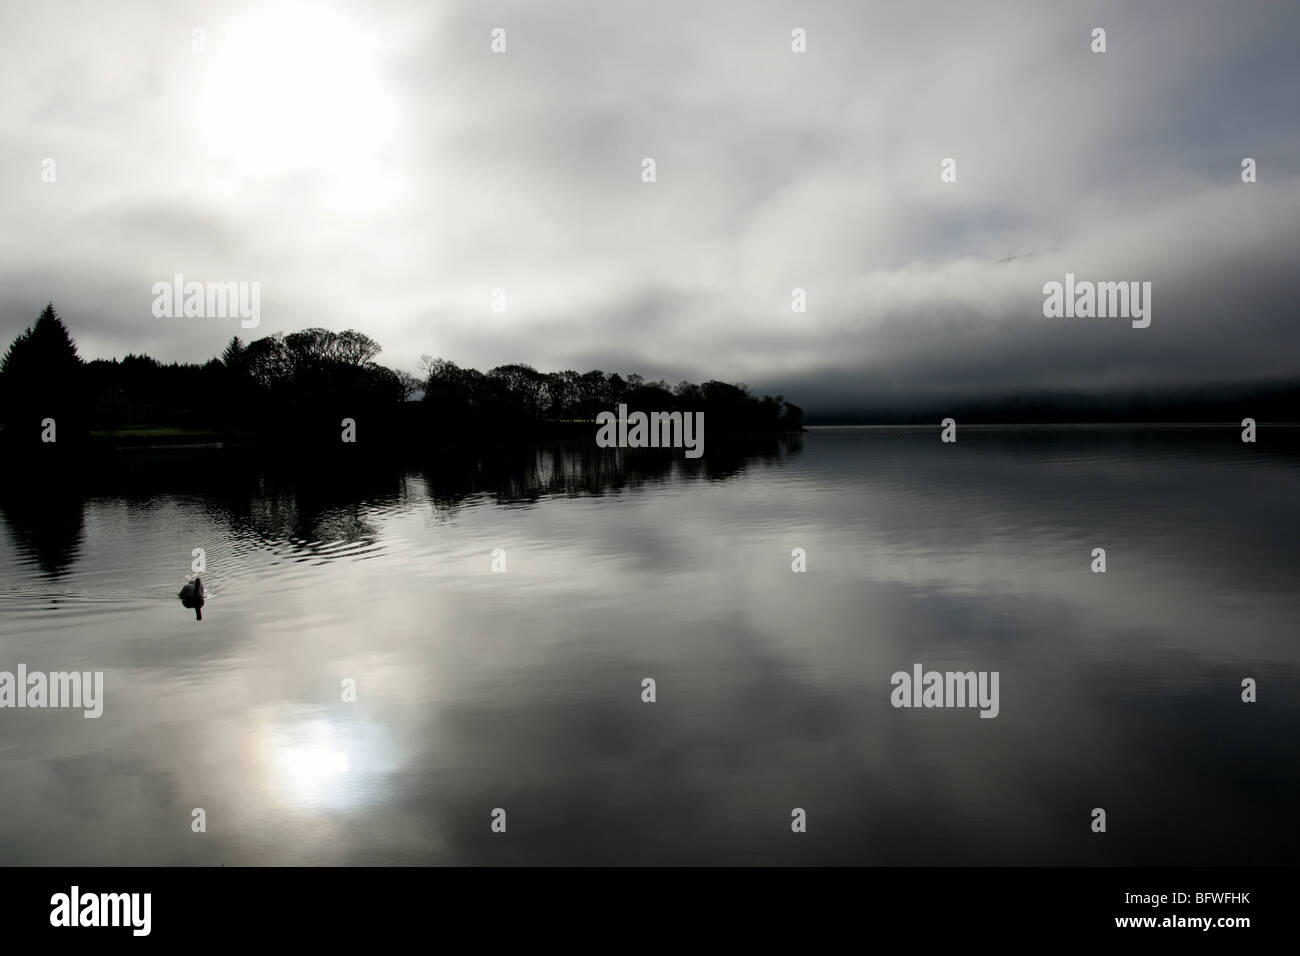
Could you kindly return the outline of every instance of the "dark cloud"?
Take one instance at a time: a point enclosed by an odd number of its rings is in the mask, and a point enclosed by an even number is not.
[[[88,2],[0,11],[0,209],[0,336],[11,337],[53,298],[89,355],[147,351],[166,360],[205,360],[239,329],[237,320],[157,320],[148,311],[151,283],[172,277],[262,282],[262,333],[314,325],[360,328],[383,343],[387,363],[414,371],[423,352],[482,367],[507,362],[742,380],[816,408],[867,402],[882,392],[1004,391],[1050,385],[1098,389],[1300,376],[1300,339],[1291,332],[1300,213],[1300,139],[1294,119],[1300,8],[1266,2],[1038,5],[735,2],[626,8],[595,3],[336,3],[330,6],[356,33],[338,52],[338,103],[305,103],[282,121],[321,139],[320,155],[276,159],[247,112],[213,118],[231,92],[212,85],[237,25],[277,4],[116,4],[112,16]],[[1140,331],[1113,320],[1043,320],[1041,285],[1070,271],[1083,278],[1153,282],[1153,326]],[[286,7],[282,83],[308,82],[329,18],[315,6]],[[392,105],[392,129],[367,141],[366,116]],[[1244,156],[1258,160],[1259,183],[1239,182]],[[492,28],[507,29],[508,53],[489,52]],[[790,312],[791,288],[807,289],[808,313]],[[1107,28],[1108,53],[1090,53],[1089,33]],[[939,162],[956,158],[958,182],[940,183]],[[807,30],[808,53],[790,53],[792,28]],[[658,182],[640,182],[642,158],[656,158]],[[507,313],[490,312],[491,289],[507,290]],[[57,182],[40,181],[44,158],[57,160]],[[206,30],[205,51],[191,49],[194,28]]]

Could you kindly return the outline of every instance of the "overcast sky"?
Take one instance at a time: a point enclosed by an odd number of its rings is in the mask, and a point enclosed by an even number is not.
[[[504,363],[749,382],[810,407],[892,390],[973,390],[1220,382],[1300,375],[1296,254],[1300,247],[1300,5],[1289,2],[1016,3],[711,0],[640,2],[341,0],[309,4],[52,0],[0,5],[0,328],[6,343],[52,298],[88,359],[143,351],[164,360],[206,361],[229,341],[315,325],[363,330],[383,344],[382,363],[414,372],[424,352],[483,369]],[[1151,281],[1151,327],[1139,330],[1123,319],[1044,319],[1042,285],[1070,272],[1082,279]],[[261,282],[261,327],[244,331],[236,318],[155,318],[152,285],[179,272],[188,280]],[[1258,183],[1241,182],[1242,158],[1256,159]],[[792,288],[806,289],[807,313],[791,312]],[[1106,28],[1107,53],[1091,52],[1093,28]],[[955,159],[957,182],[940,182],[941,161]],[[807,53],[791,51],[793,29],[805,29]],[[641,182],[645,157],[656,160],[656,183]],[[505,289],[506,312],[492,312],[492,289]],[[506,53],[491,52],[496,27],[505,31]]]

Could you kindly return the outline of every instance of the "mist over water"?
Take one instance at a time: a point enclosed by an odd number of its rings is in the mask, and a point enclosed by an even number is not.
[[[1289,863],[1297,852],[1300,683],[1295,568],[1300,565],[1300,442],[1295,429],[1264,429],[1254,446],[1224,428],[961,428],[957,444],[940,444],[936,428],[820,428],[743,453],[711,446],[704,460],[561,443],[356,470],[284,465],[229,451],[133,453],[51,488],[5,489],[0,506],[0,669],[104,671],[104,716],[87,721],[79,710],[0,709],[0,860],[12,864],[1116,864]],[[890,675],[919,663],[927,669],[1000,672],[1000,711],[892,708]],[[202,623],[175,600],[197,547],[207,552]],[[1259,703],[1241,702],[1242,678],[1259,680]],[[1107,834],[1089,831],[1092,808],[1107,809]],[[791,809],[807,810],[807,834],[791,834]],[[492,809],[507,810],[508,834],[490,832]],[[1107,573],[1091,573],[1091,550],[1106,548]],[[807,573],[791,573],[793,548],[807,551]],[[191,811],[205,809],[207,833],[191,833]],[[656,680],[657,701],[641,702],[643,678]],[[356,703],[340,700],[345,679],[356,681]],[[491,570],[496,548],[505,550],[506,572]]]

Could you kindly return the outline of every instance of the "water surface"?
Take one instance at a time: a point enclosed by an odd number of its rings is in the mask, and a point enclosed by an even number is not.
[[[708,449],[700,462],[563,444],[476,455],[448,454],[418,468],[285,466],[228,451],[141,452],[67,480],[5,491],[0,511],[0,670],[103,670],[106,684],[102,719],[67,710],[0,710],[0,862],[12,864],[338,864],[684,863],[797,864],[1234,864],[1295,862],[1300,654],[1297,648],[1300,459],[1293,432],[1263,429],[1255,446],[1224,429],[963,429],[957,445],[940,444],[937,429],[815,429],[747,456]],[[912,668],[1000,672],[1000,713],[890,707],[890,674]],[[200,623],[175,600],[197,547],[206,550],[207,603]],[[1258,680],[1258,703],[1241,702],[1242,678]],[[1090,832],[1092,808],[1106,808],[1107,833]],[[807,810],[807,833],[791,833],[792,809]],[[1095,547],[1107,549],[1107,573],[1090,571]],[[791,572],[792,549],[806,550],[807,573]],[[193,808],[206,810],[207,832],[191,832]],[[507,833],[491,832],[493,809],[506,810]],[[656,680],[657,702],[641,701],[645,677]],[[505,550],[506,572],[493,573],[493,549]],[[355,681],[356,702],[342,701],[344,680]]]

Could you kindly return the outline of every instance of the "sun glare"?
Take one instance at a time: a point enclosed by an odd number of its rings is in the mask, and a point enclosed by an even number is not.
[[[389,770],[390,753],[383,727],[356,721],[340,722],[317,717],[268,725],[258,736],[266,784],[280,803],[305,812],[354,807],[367,801],[378,778]]]
[[[199,116],[203,137],[210,148],[231,160],[246,175],[274,175],[299,168],[326,172],[338,180],[362,173],[391,133],[397,117],[394,103],[383,84],[374,42],[334,13],[303,4],[284,4],[262,11],[236,24],[216,43],[201,99]]]

